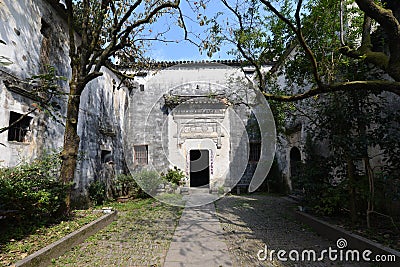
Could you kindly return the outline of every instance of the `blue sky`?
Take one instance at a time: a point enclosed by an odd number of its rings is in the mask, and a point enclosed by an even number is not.
[[[169,39],[179,41],[178,43],[173,43],[153,42],[149,48],[148,55],[153,59],[160,61],[202,60],[232,59],[232,56],[226,53],[232,48],[228,46],[221,47],[221,51],[214,54],[212,58],[208,58],[206,51],[200,52],[198,47],[188,41],[183,40],[184,37],[183,30],[176,26],[174,28],[171,24],[171,29],[168,34]],[[206,15],[209,18],[213,17],[216,12],[224,12],[225,14],[229,14],[229,12],[219,0],[211,0],[207,2],[206,10],[201,10],[202,16]],[[206,28],[199,26],[198,21],[193,21],[189,18],[185,18],[186,25],[189,31],[190,31],[202,34]],[[163,31],[167,25],[171,23],[167,18],[160,18],[159,21],[151,26],[152,32]],[[181,1],[184,14],[195,20],[197,15],[192,11],[186,0]],[[64,0],[59,0],[59,2],[64,4]],[[195,2],[195,0],[189,0],[191,3]]]
[[[188,41],[182,40],[184,36],[183,30],[176,26],[171,29],[168,35],[171,40],[180,40],[180,43],[170,43],[154,42],[150,51],[149,54],[152,58],[158,61],[169,61],[192,60],[201,60],[224,59],[232,59],[232,55],[226,53],[232,48],[228,46],[221,47],[221,51],[215,53],[211,59],[207,55],[206,51],[200,52],[198,47]],[[216,12],[220,11],[228,14],[229,12],[224,7],[220,1],[213,0],[208,2],[206,10],[201,10],[201,15],[210,18],[214,16]],[[185,18],[185,22],[188,30],[196,33],[201,34],[206,30],[206,26],[201,27],[197,21],[191,21],[190,18]],[[197,15],[191,10],[186,1],[182,1],[182,9],[184,13],[193,18],[196,19]],[[168,18],[161,18],[160,21],[152,26],[155,31],[164,27],[168,22]]]

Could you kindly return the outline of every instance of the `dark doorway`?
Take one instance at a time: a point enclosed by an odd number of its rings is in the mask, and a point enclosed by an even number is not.
[[[300,150],[296,147],[293,147],[290,151],[290,163],[291,177],[295,177],[299,175],[300,170],[301,166],[301,154]]]
[[[209,184],[210,177],[209,156],[209,151],[207,150],[190,150],[190,186],[193,187],[198,187],[205,186]]]

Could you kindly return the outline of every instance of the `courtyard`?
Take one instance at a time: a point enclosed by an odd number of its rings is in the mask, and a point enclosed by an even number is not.
[[[109,226],[59,258],[53,260],[52,266],[370,266],[364,263],[356,262],[342,262],[325,260],[317,262],[308,261],[302,262],[283,262],[276,259],[270,260],[258,259],[259,250],[264,250],[265,246],[275,250],[314,250],[318,252],[329,247],[336,247],[335,242],[319,236],[308,227],[296,221],[292,216],[292,212],[296,204],[284,197],[261,194],[229,195],[214,203],[198,207],[187,208],[182,212],[182,208],[168,206],[153,200],[131,203],[119,204],[115,207],[120,209],[119,218]]]
[[[36,0],[22,1],[0,0],[0,84],[0,266],[22,266],[46,247],[59,248],[59,253],[48,256],[42,264],[38,260],[32,265],[81,266],[395,266],[400,257],[400,0],[285,1],[207,0]],[[53,245],[65,240],[70,244],[62,249]]]

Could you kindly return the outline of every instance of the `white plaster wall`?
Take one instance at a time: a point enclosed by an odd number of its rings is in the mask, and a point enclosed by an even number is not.
[[[4,145],[0,145],[0,167],[8,166],[12,166],[24,161],[29,160],[36,155],[36,147],[37,143],[35,138],[32,138],[32,141],[28,143],[22,143],[11,141],[10,143],[8,140],[8,130],[0,134],[0,143]],[[10,111],[16,112],[21,114],[25,114],[29,109],[28,104],[23,104],[19,102],[18,95],[13,94],[3,89],[0,95],[0,126],[7,126],[9,123],[10,115]],[[37,118],[38,113],[34,113],[29,116],[33,118],[31,123],[33,131],[32,133],[32,137],[36,136],[37,134],[36,128],[38,123]]]
[[[42,9],[35,1],[31,0],[19,1],[5,0],[0,2],[0,16],[2,21],[7,23],[0,23],[0,39],[7,44],[0,44],[0,55],[8,58],[14,63],[7,68],[15,73],[17,73],[26,78],[31,73],[38,73],[39,69],[39,60],[42,37],[40,33]],[[19,36],[16,31],[20,32]]]
[[[69,69],[64,65],[70,61],[67,56],[68,50],[66,43],[65,34],[59,30],[65,28],[65,24],[63,20],[55,15],[55,11],[46,2],[33,0],[19,1],[4,0],[0,2],[0,18],[2,22],[0,25],[0,61],[11,63],[6,65],[0,64],[0,127],[8,126],[9,122],[10,111],[12,111],[23,114],[29,111],[35,101],[7,90],[3,82],[4,79],[21,80],[26,83],[25,79],[40,73],[41,50],[42,46],[43,36],[40,31],[42,17],[46,18],[46,21],[51,24],[53,31],[57,33],[60,41],[57,47],[58,55],[55,59],[49,62],[56,67],[59,75],[68,77]],[[29,115],[33,118],[31,123],[32,133],[32,141],[29,143],[7,142],[8,131],[4,132],[0,135],[0,142],[6,146],[0,146],[0,166],[12,166],[24,161],[32,159],[42,152],[37,150],[40,145],[42,151],[44,148],[56,148],[62,146],[62,125],[50,121],[44,116],[43,112],[35,112]],[[37,133],[46,128],[53,138],[47,138],[47,135]],[[66,83],[60,82],[65,89]]]
[[[45,0],[25,0],[21,1],[7,0],[0,0],[0,18],[3,23],[0,24],[0,56],[9,59],[13,64],[5,66],[0,65],[0,127],[8,126],[10,111],[25,113],[31,106],[34,101],[12,92],[4,87],[3,80],[14,77],[19,81],[42,72],[43,64],[49,64],[54,66],[58,75],[68,78],[71,76],[68,41],[68,34],[66,22],[58,12]],[[127,88],[116,88],[120,82],[116,76],[108,70],[103,68],[104,75],[89,83],[81,97],[78,132],[81,138],[80,149],[80,156],[76,177],[76,189],[81,193],[85,194],[88,183],[97,178],[102,168],[100,161],[101,151],[101,146],[107,146],[113,151],[116,173],[122,172],[124,167],[123,136],[123,126],[125,122],[125,109],[129,95]],[[25,144],[7,141],[8,132],[0,133],[0,142],[7,146],[0,146],[0,166],[12,166],[18,164],[21,158],[30,160],[49,148],[61,148],[63,143],[64,127],[47,116],[42,112],[32,113],[32,142]],[[115,128],[115,137],[106,136],[99,131],[99,123],[104,120],[111,121]],[[42,18],[49,26],[50,37],[43,36],[41,32]],[[67,97],[59,99],[61,114],[65,115]],[[68,92],[68,82],[59,82],[63,91]]]
[[[224,136],[221,140],[222,144],[221,149],[216,149],[215,144],[204,146],[203,140],[186,139],[186,141],[181,147],[177,147],[177,126],[173,119],[172,114],[162,115],[163,95],[168,93],[173,95],[204,96],[217,93],[229,95],[236,92],[240,95],[247,95],[242,92],[251,94],[251,90],[245,87],[241,83],[233,82],[233,78],[238,78],[242,81],[246,81],[240,69],[213,63],[193,63],[176,66],[162,70],[146,77],[137,79],[138,83],[146,85],[144,91],[137,90],[133,93],[130,104],[129,125],[127,134],[129,138],[128,142],[129,146],[145,144],[149,145],[149,165],[159,171],[166,171],[166,168],[176,166],[187,172],[187,151],[192,147],[200,147],[213,151],[214,159],[214,172],[211,178],[216,187],[222,186],[227,178],[233,176],[230,172],[230,165],[233,160],[238,160],[236,148],[232,149],[231,138],[232,134],[240,135],[234,140],[247,141],[241,137],[245,131],[243,122],[247,119],[246,114],[230,115],[234,110],[229,107],[222,122]],[[230,119],[238,120],[237,125],[241,125],[240,129],[235,129],[235,133],[231,132]],[[139,171],[143,167],[135,166],[135,162],[130,162],[131,169]],[[240,149],[247,148],[245,143]],[[127,158],[132,159],[133,154]]]

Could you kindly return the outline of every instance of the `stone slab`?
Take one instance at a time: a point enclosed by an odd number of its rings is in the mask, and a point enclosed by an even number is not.
[[[177,226],[164,263],[164,267],[185,266],[233,266],[228,248],[224,240],[224,232],[221,227],[218,219],[215,213],[215,205],[213,203],[198,207],[186,207]]]

